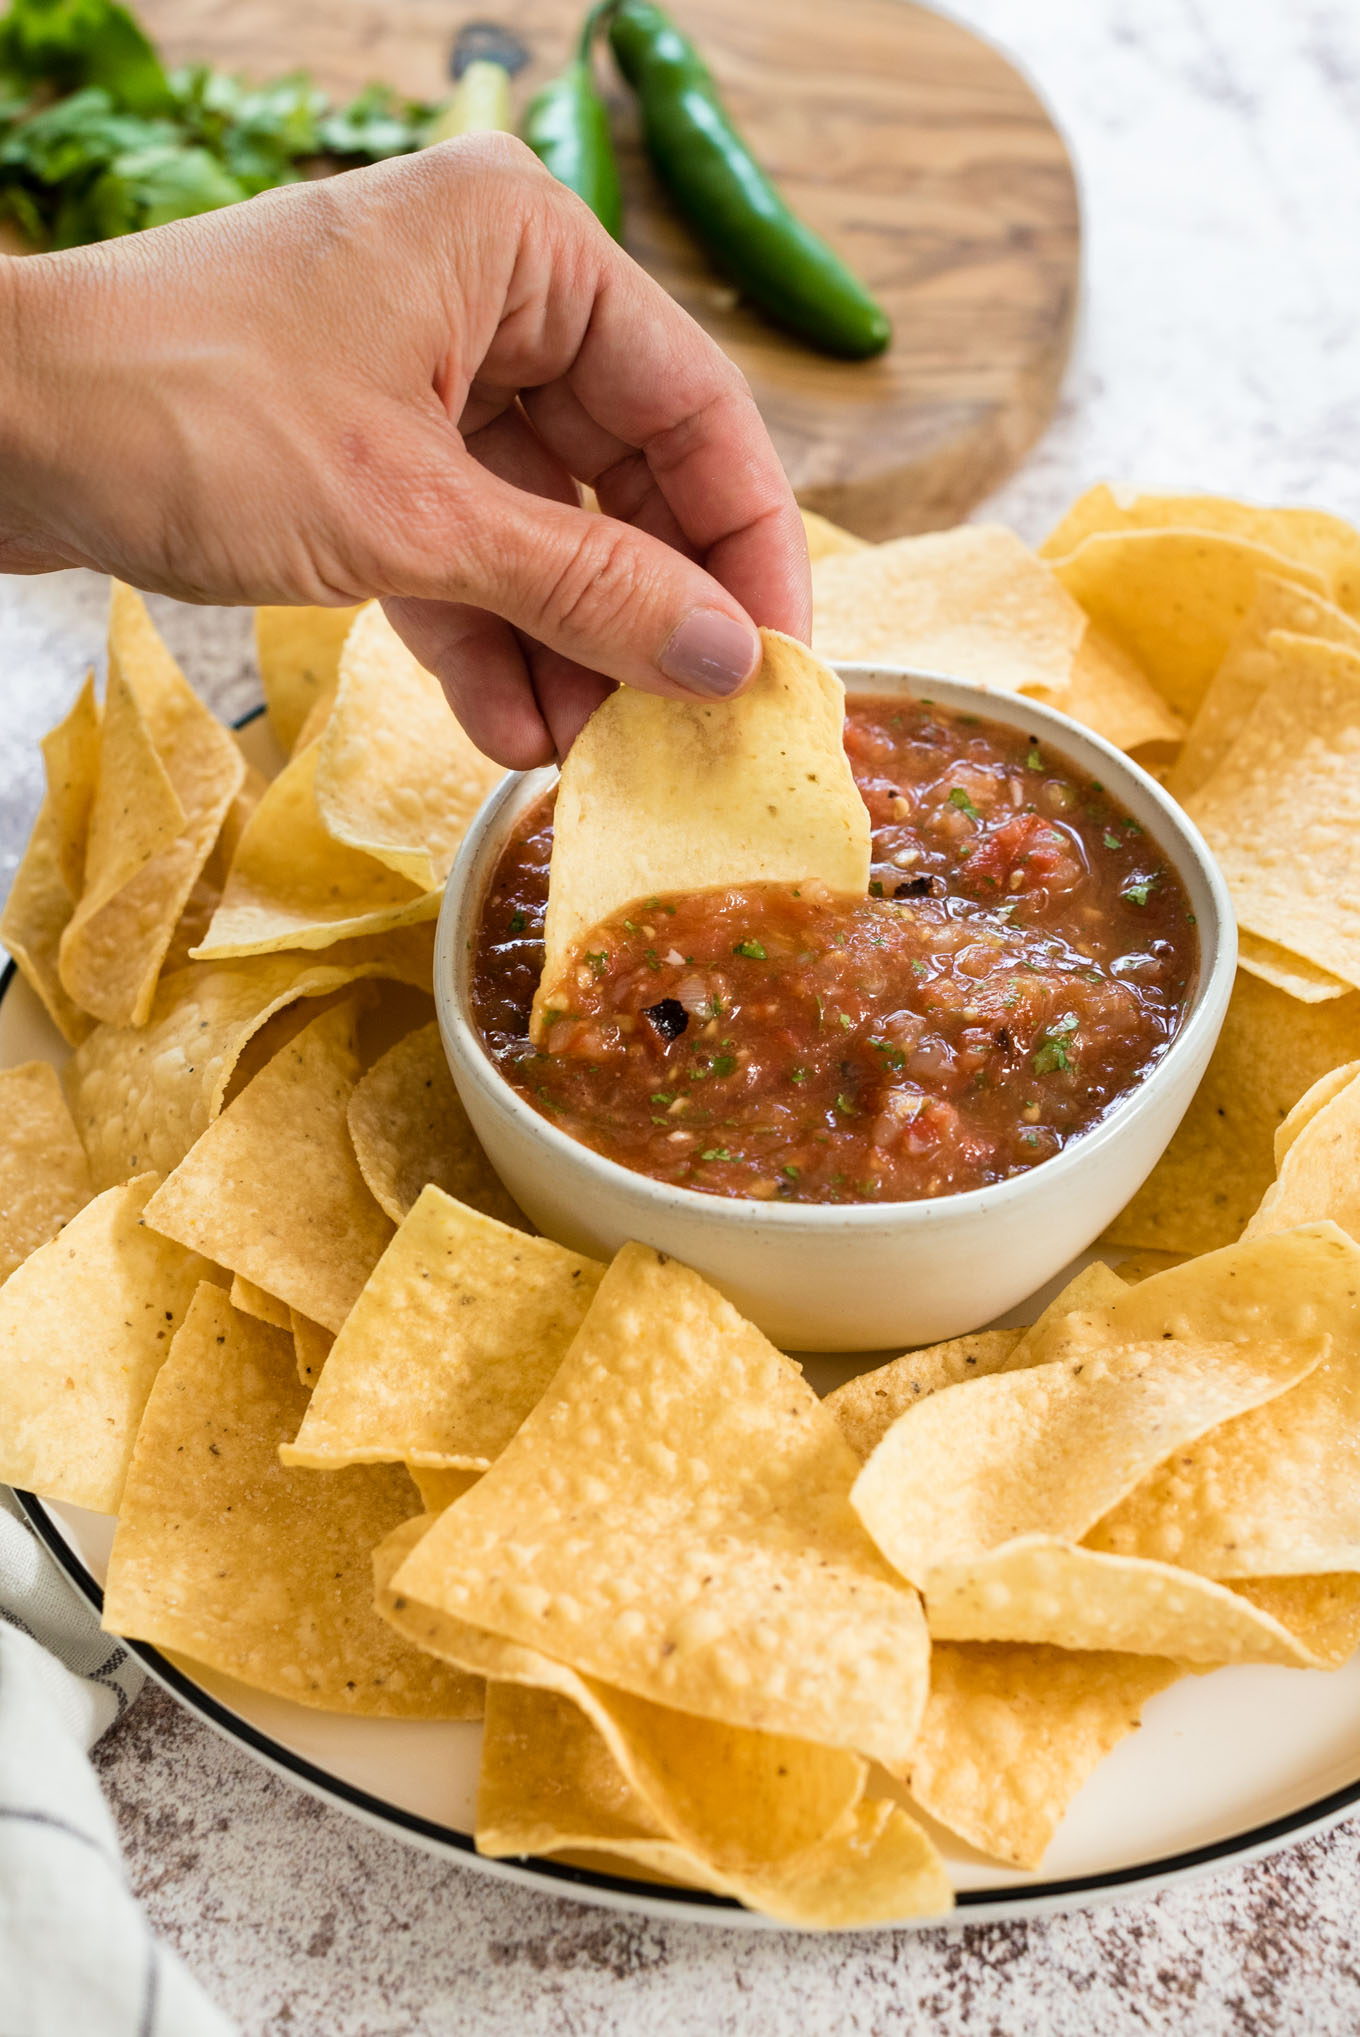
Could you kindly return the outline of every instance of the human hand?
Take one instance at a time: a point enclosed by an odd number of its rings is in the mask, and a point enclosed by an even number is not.
[[[510,137],[478,135],[329,180],[282,188],[241,205],[90,249],[0,261],[0,570],[38,572],[76,565],[112,572],[135,585],[197,602],[342,604],[377,595],[480,748],[521,769],[561,754],[614,680],[681,697],[734,693],[759,662],[755,622],[805,637],[810,619],[806,548],[796,505],[743,379],[705,334],[600,228],[588,211]],[[580,507],[579,481],[595,487],[604,515]]]

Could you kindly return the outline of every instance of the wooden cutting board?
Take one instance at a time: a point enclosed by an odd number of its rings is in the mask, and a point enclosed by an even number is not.
[[[837,364],[784,337],[734,299],[671,211],[639,147],[634,106],[615,75],[610,84],[627,204],[627,246],[713,334],[746,373],[801,501],[872,539],[956,522],[1009,472],[1049,420],[1064,367],[1078,298],[1080,231],[1076,180],[1061,138],[1031,88],[1001,54],[964,27],[907,0],[671,0],[672,13],[701,45],[738,123],[795,208],[834,244],[883,301],[896,325],[892,349],[876,363]],[[140,11],[172,62],[199,58],[258,77],[305,66],[328,90],[349,95],[373,77],[425,98],[445,92],[451,39],[465,19],[492,14],[526,41],[534,57],[517,82],[517,106],[563,63],[585,0],[486,0],[479,10],[422,0],[147,0]]]

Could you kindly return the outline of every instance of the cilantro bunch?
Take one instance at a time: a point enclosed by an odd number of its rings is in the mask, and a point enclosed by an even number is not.
[[[62,248],[93,242],[225,206],[304,175],[309,167],[371,162],[420,148],[439,108],[399,98],[383,85],[373,85],[339,109],[301,73],[259,87],[201,64],[167,72],[136,19],[115,0],[14,0],[0,20],[0,218],[9,217],[36,248]]]

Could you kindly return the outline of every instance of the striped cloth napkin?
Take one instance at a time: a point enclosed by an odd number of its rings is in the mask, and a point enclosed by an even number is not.
[[[9,1492],[0,1487],[0,2037],[232,2037],[233,2026],[206,1998],[175,1954],[157,1942],[125,1879],[114,1826],[87,1752],[139,1694],[144,1672],[126,1650],[105,1635],[24,1522]]]

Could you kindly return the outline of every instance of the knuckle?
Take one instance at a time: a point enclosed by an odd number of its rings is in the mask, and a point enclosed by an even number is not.
[[[601,529],[589,531],[549,584],[542,601],[542,626],[581,642],[608,632],[635,603],[639,590],[635,548],[623,532],[611,529],[601,518]]]

